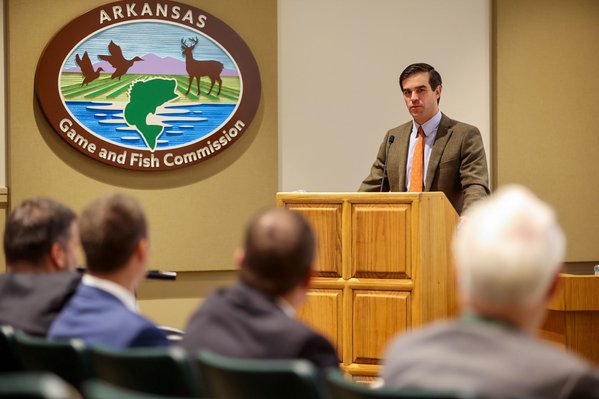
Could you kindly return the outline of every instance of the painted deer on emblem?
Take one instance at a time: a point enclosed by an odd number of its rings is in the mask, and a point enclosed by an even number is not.
[[[185,57],[186,66],[186,70],[189,76],[189,83],[187,91],[185,94],[188,94],[192,85],[194,78],[197,80],[198,90],[198,97],[200,94],[200,80],[202,76],[208,76],[211,81],[211,85],[207,95],[209,95],[212,91],[215,81],[218,82],[219,86],[217,96],[220,95],[222,80],[220,76],[224,66],[221,62],[213,60],[202,61],[194,59],[192,52],[198,42],[198,37],[189,39],[191,43],[188,45],[186,40],[181,39],[181,45],[182,53]]]

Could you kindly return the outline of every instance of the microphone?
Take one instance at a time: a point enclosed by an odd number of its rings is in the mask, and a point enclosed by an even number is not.
[[[389,150],[395,138],[394,135],[390,135],[388,139],[388,144],[386,150],[385,160],[382,177],[381,180],[380,188],[380,192],[383,192],[384,181],[385,181],[387,169],[387,165]]]

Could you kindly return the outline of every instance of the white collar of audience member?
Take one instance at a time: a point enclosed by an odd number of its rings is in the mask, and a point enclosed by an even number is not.
[[[289,302],[284,299],[280,297],[276,300],[277,305],[288,317],[293,318],[295,317],[296,312],[294,308]]]
[[[123,303],[127,308],[133,312],[137,313],[138,311],[136,300],[133,294],[131,293],[123,287],[115,283],[108,280],[103,279],[87,274],[83,275],[82,283],[84,284],[107,292],[113,295]]]

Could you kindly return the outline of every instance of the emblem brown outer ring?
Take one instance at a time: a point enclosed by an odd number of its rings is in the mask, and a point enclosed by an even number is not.
[[[149,4],[155,11],[157,3],[168,6],[169,10],[176,6],[180,7],[180,16],[191,10],[194,16],[206,15],[206,22],[201,32],[211,37],[227,50],[237,64],[243,83],[243,94],[235,111],[220,129],[229,131],[239,119],[246,125],[221,151],[216,151],[195,161],[166,167],[162,161],[160,167],[151,169],[129,164],[120,164],[101,158],[96,154],[92,154],[68,138],[58,125],[65,117],[73,121],[72,129],[98,147],[119,153],[130,148],[119,146],[104,140],[88,132],[67,110],[61,99],[58,86],[62,65],[66,57],[81,40],[99,30],[116,24],[138,20],[152,20],[174,22],[191,29],[199,30],[193,23],[155,15],[151,17],[138,15],[129,17],[124,21],[120,19],[106,22],[100,27],[99,23],[101,10],[111,11],[113,6],[120,6],[124,8],[127,2],[119,1],[105,4],[86,13],[68,23],[53,37],[44,50],[38,62],[35,78],[35,93],[43,113],[50,124],[66,142],[83,154],[108,165],[132,170],[155,171],[173,170],[197,164],[216,155],[225,150],[242,136],[255,116],[260,101],[261,91],[261,83],[259,71],[255,58],[247,45],[233,29],[216,17],[195,7],[181,3],[166,0],[162,1],[146,1],[137,5]],[[214,132],[210,136],[186,146],[176,148],[156,149],[153,153],[157,158],[168,152],[174,156],[187,154],[206,146],[208,141],[213,140]],[[131,149],[135,152],[143,152],[145,156],[150,156],[150,149]]]

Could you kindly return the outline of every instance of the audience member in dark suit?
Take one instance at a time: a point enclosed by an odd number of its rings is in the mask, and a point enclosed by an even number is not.
[[[75,294],[52,324],[48,335],[50,339],[80,338],[90,345],[98,345],[115,349],[149,346],[165,346],[169,344],[165,334],[151,322],[138,313],[134,293],[137,286],[145,276],[149,245],[146,218],[140,204],[132,198],[120,195],[113,195],[96,201],[82,213],[80,221],[81,241],[85,254],[88,270]]]
[[[0,276],[0,324],[7,324],[35,336],[45,336],[53,320],[74,292],[79,284],[81,277],[75,270],[77,266],[77,250],[79,243],[79,235],[75,213],[64,205],[48,198],[33,198],[23,202],[11,212],[6,222],[4,234],[4,249],[7,266],[7,273]]]
[[[234,287],[219,290],[208,297],[197,312],[192,316],[181,344],[185,349],[194,354],[201,350],[207,350],[230,357],[271,359],[282,358],[297,358],[308,359],[321,369],[338,366],[338,358],[335,350],[328,340],[294,318],[295,309],[303,303],[311,277],[315,248],[314,236],[308,223],[298,214],[283,208],[277,208],[262,213],[256,216],[246,231],[244,248],[236,253],[236,261],[240,267],[240,280]]]
[[[556,288],[557,277],[565,252],[565,239],[552,210],[523,187],[512,187],[501,190],[495,196],[472,205],[457,231],[453,247],[457,267],[458,285],[463,314],[458,320],[436,324],[397,338],[388,349],[382,376],[385,386],[420,388],[445,391],[466,391],[480,394],[484,397],[505,398],[519,396],[539,398],[599,398],[599,374],[590,364],[570,354],[546,344],[534,337],[544,318],[546,306]]]

